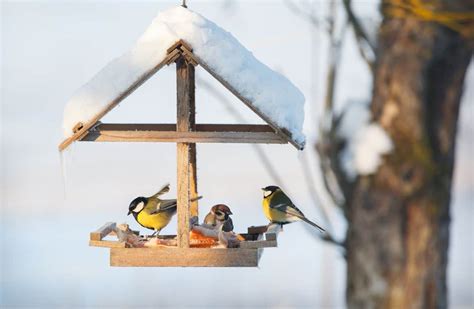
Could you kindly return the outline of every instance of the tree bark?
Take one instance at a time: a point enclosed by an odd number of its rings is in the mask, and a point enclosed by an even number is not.
[[[450,209],[450,196],[453,171],[457,121],[465,74],[473,52],[473,43],[455,32],[435,23],[421,21],[415,18],[391,18],[386,15],[380,29],[374,80],[374,91],[371,104],[373,119],[385,129],[392,139],[394,146],[393,152],[386,156],[383,164],[374,175],[358,178],[354,184],[346,213],[349,224],[347,236],[347,299],[350,308],[446,308],[448,303],[447,298],[446,274],[449,239]],[[460,9],[467,1],[451,1],[442,3],[444,9]]]

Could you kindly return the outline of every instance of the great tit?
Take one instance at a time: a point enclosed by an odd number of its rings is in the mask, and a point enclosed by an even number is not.
[[[230,209],[227,205],[221,204],[217,204],[212,207],[210,211],[206,216],[204,220],[204,224],[211,226],[216,229],[220,229],[218,228],[225,222],[227,222],[227,224],[232,231],[233,229],[233,223],[231,217],[230,219],[230,215],[232,215],[232,213]]]
[[[296,221],[303,221],[317,228],[322,232],[326,231],[315,223],[306,218],[304,214],[297,208],[286,194],[277,186],[266,186],[268,187],[262,188],[263,192],[263,209],[265,216],[272,222],[270,223],[287,224]]]
[[[172,217],[176,214],[177,208],[177,199],[171,199],[163,200],[158,197],[170,191],[169,184],[168,184],[155,194],[149,197],[137,197],[130,203],[129,208],[128,215],[132,214],[137,222],[142,226],[148,229],[154,230],[154,232],[151,236],[158,234],[164,227],[168,225]],[[201,199],[199,197],[193,200]]]

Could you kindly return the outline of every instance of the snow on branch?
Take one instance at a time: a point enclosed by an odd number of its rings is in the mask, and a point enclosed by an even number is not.
[[[360,103],[352,103],[347,108],[344,114],[338,131],[338,135],[345,140],[346,144],[341,156],[342,166],[348,178],[352,180],[358,175],[369,175],[375,173],[380,165],[384,162],[382,156],[388,153],[393,149],[393,144],[391,138],[387,133],[378,123],[370,122],[370,113],[366,104]]]

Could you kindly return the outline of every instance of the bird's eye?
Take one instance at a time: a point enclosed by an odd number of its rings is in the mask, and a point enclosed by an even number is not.
[[[215,212],[217,216],[221,216],[224,214],[220,211],[217,211]]]

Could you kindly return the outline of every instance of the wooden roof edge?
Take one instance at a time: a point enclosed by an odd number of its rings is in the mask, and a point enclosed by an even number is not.
[[[109,103],[90,120],[86,123],[84,123],[82,127],[73,133],[73,135],[67,138],[60,143],[58,147],[58,151],[63,151],[68,147],[75,141],[79,140],[84,137],[95,124],[103,117],[114,108],[123,100],[132,93],[152,76],[157,72],[164,66],[170,64],[170,61],[176,57],[180,53],[177,49],[167,54],[167,56],[162,61],[141,76],[125,90]]]
[[[183,53],[192,59],[198,64],[202,66],[206,71],[218,81],[226,88],[235,96],[246,105],[263,120],[270,126],[272,127],[279,136],[299,150],[304,150],[305,142],[300,143],[295,140],[292,136],[291,132],[285,128],[280,127],[267,116],[257,107],[249,100],[242,95],[229,83],[222,77],[209,67],[207,63],[197,56],[191,51],[185,48],[181,47]]]

